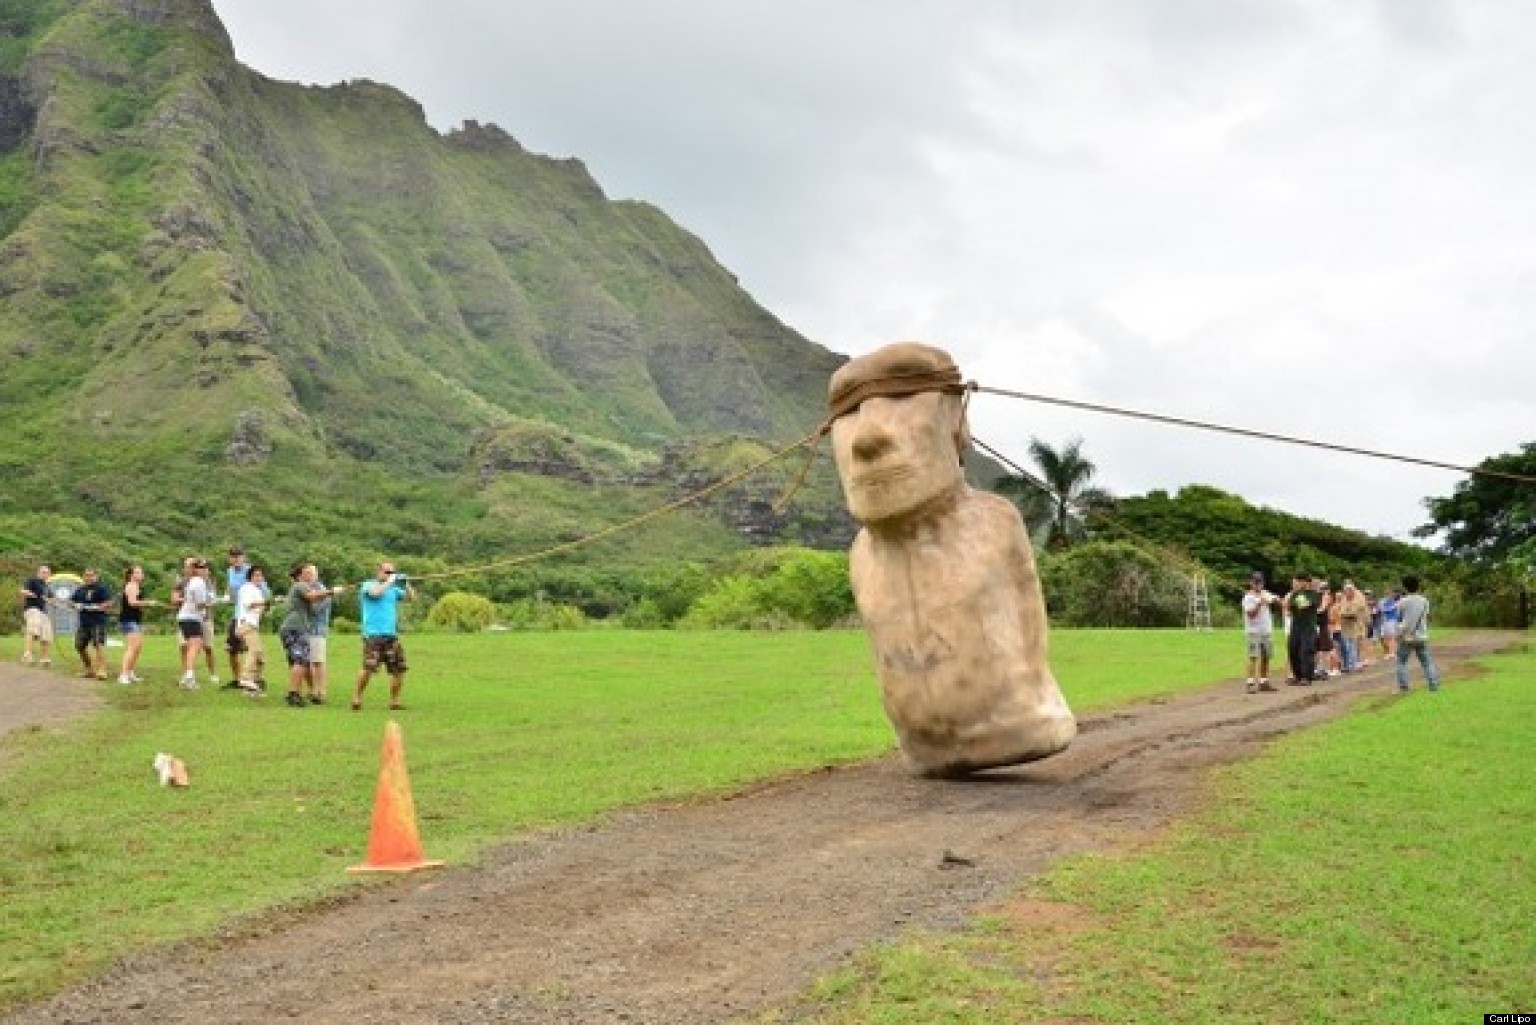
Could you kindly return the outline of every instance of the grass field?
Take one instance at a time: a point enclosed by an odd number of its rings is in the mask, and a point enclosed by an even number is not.
[[[1144,851],[1075,859],[962,936],[919,934],[864,956],[855,967],[822,981],[813,997],[817,1025],[1033,1022],[1307,1023],[1358,1022],[1466,1023],[1490,1014],[1536,1010],[1536,745],[1536,650],[1487,658],[1488,675],[1432,695],[1421,690],[1276,744],[1264,757],[1220,771],[1209,810]]]
[[[151,637],[141,687],[102,686],[108,709],[76,724],[20,731],[0,744],[0,1006],[49,992],[149,943],[211,930],[235,917],[281,904],[311,901],[358,882],[342,870],[361,859],[377,774],[386,698],[383,677],[375,679],[362,714],[345,708],[357,661],[356,638],[334,638],[331,704],[296,711],[277,694],[258,703],[228,691],[181,692],[174,687],[170,639]],[[848,632],[763,634],[588,631],[571,633],[411,637],[403,728],[415,800],[428,855],[462,865],[485,846],[528,829],[586,818],[626,804],[717,792],[749,781],[882,754],[892,748],[863,634]],[[1241,641],[1228,634],[1059,631],[1053,634],[1053,666],[1079,713],[1231,675]],[[157,751],[170,751],[187,761],[194,785],[185,791],[159,788],[150,765]],[[13,661],[20,644],[6,637],[0,654]]]

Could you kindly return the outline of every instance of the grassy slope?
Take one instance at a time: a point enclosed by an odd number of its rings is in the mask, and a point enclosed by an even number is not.
[[[147,943],[207,930],[230,916],[286,901],[314,899],[351,883],[340,870],[360,856],[376,776],[382,696],[365,716],[350,715],[340,703],[298,714],[271,699],[259,705],[229,693],[181,693],[170,686],[169,639],[155,637],[148,664],[157,683],[131,690],[104,685],[110,708],[90,721],[14,735],[0,742],[0,876],[0,1004],[51,990]],[[754,779],[882,754],[892,745],[861,633],[767,634],[586,633],[412,638],[406,738],[416,799],[430,853],[462,864],[486,845],[528,828],[589,817],[624,804],[726,789]],[[1235,641],[1219,634],[1060,631],[1056,635],[1053,665],[1079,712],[1228,674]],[[187,759],[196,785],[183,793],[155,787],[149,761],[162,749]],[[335,696],[357,666],[354,645],[341,637],[335,646]],[[18,641],[7,637],[3,654],[13,659]]]
[[[614,442],[650,459],[661,441],[731,428],[785,439],[814,424],[833,355],[801,339],[753,303],[699,241],[644,204],[609,202],[578,162],[537,157],[491,127],[437,136],[408,97],[369,82],[317,89],[270,81],[235,64],[201,0],[175,0],[171,24],[131,22],[100,3],[66,6],[55,23],[28,15],[25,38],[0,54],[47,103],[31,140],[0,160],[0,264],[0,464],[10,485],[0,496],[0,553],[61,559],[81,547],[157,560],[236,539],[270,547],[318,542],[364,554],[403,544],[407,553],[460,559],[478,555],[492,536],[502,549],[526,548],[567,527],[480,497],[467,461],[483,427],[551,420],[589,451]],[[232,466],[225,451],[243,419],[273,448],[261,467]],[[685,517],[711,557],[740,546],[742,539]],[[607,524],[612,491],[580,498],[590,529]],[[38,519],[75,518],[63,552]],[[658,504],[653,490],[637,490],[618,505]],[[468,539],[459,525],[489,517]]]
[[[999,1021],[1358,1022],[1456,1023],[1536,1006],[1536,946],[1530,924],[1536,914],[1536,869],[1529,842],[1536,824],[1530,737],[1536,718],[1536,651],[1488,658],[1488,676],[1453,682],[1438,696],[1422,692],[1280,742],[1265,757],[1219,772],[1211,809],[1149,850],[1080,859],[1048,875],[1023,901],[963,936],[917,935],[865,958],[858,967],[826,980],[818,990],[820,1023],[994,1023]]]

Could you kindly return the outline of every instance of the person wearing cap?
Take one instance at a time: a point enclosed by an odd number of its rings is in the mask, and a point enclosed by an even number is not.
[[[1370,614],[1368,599],[1359,590],[1352,579],[1345,578],[1335,604],[1340,626],[1339,641],[1341,668],[1344,673],[1354,673],[1362,670],[1361,661]]]
[[[206,559],[194,557],[187,563],[187,575],[181,586],[181,601],[177,614],[177,626],[183,641],[181,687],[188,690],[198,690],[195,669],[199,654],[205,651],[205,625],[209,608],[213,600],[212,586],[209,582],[209,567]],[[212,672],[210,656],[210,685],[217,685],[217,678]]]
[[[1243,596],[1241,604],[1247,652],[1246,693],[1260,691],[1271,692],[1275,690],[1269,679],[1269,668],[1273,653],[1273,622],[1271,607],[1280,604],[1280,597],[1266,590],[1264,574],[1255,571],[1251,576],[1249,587]]]
[[[390,709],[400,709],[404,675],[407,670],[404,650],[399,638],[397,606],[400,600],[413,600],[416,593],[405,576],[397,573],[393,563],[387,560],[379,564],[374,580],[358,584],[363,652],[362,665],[357,676],[351,709],[360,712],[364,692],[374,673],[383,665],[390,676]]]
[[[854,598],[871,640],[885,707],[907,759],[925,776],[952,776],[1044,758],[1068,747],[1077,726],[1047,662],[1047,622],[1036,564],[1018,509],[1005,498],[967,486],[962,461],[970,442],[963,399],[967,390],[949,353],[920,342],[892,344],[850,361],[831,375],[827,424],[847,508],[862,526],[849,555]]]

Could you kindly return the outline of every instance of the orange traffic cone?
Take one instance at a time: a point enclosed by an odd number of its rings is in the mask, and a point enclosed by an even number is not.
[[[382,751],[380,773],[365,863],[347,868],[350,873],[383,872],[406,872],[442,866],[443,862],[424,860],[417,828],[414,806],[405,762],[402,733],[398,723],[390,720],[386,727]]]

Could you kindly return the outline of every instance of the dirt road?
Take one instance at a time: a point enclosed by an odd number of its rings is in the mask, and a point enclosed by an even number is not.
[[[12,1023],[360,1023],[718,1023],[789,1000],[852,953],[913,926],[955,928],[1065,855],[1132,842],[1195,807],[1206,767],[1246,757],[1277,736],[1334,718],[1368,694],[1389,700],[1390,670],[1380,665],[1324,685],[1249,696],[1235,683],[1086,719],[1071,750],[1044,762],[959,783],[916,780],[894,758],[763,786],[723,801],[623,813],[597,825],[513,843],[491,854],[482,868],[409,878],[297,919],[272,921],[252,936],[187,944],[138,958],[95,982],[3,1019]],[[1509,642],[1509,635],[1467,633],[1435,650],[1454,687],[1467,659]],[[1435,700],[1421,690],[1406,700]]]

